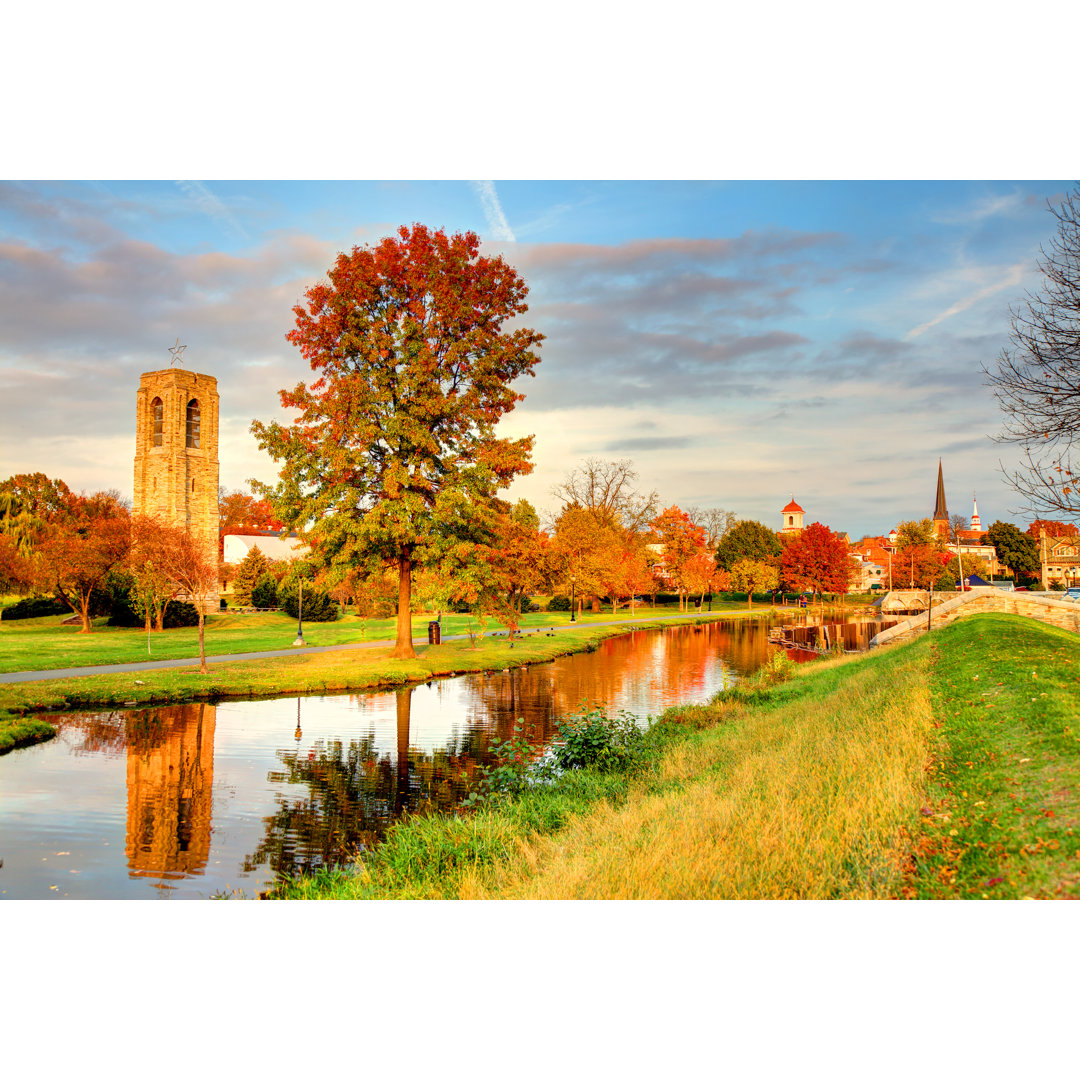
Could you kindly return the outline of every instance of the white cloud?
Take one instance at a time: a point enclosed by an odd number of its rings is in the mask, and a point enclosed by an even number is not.
[[[482,181],[470,181],[470,186],[481,202],[491,235],[491,240],[510,242],[515,242],[516,238],[510,227],[500,203],[493,181],[486,180]]]

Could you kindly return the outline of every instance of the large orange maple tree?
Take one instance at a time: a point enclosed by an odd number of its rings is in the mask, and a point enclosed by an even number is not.
[[[360,565],[374,566],[389,558],[397,568],[399,596],[395,658],[412,658],[410,602],[413,567],[437,561],[462,540],[481,540],[494,493],[531,468],[532,438],[496,438],[494,425],[524,397],[509,386],[520,375],[533,373],[543,335],[524,326],[508,327],[506,322],[527,312],[525,281],[499,256],[484,256],[475,233],[449,235],[417,224],[377,243],[340,254],[326,281],[312,286],[294,309],[296,327],[287,336],[318,376],[314,382],[279,392],[283,407],[300,411],[292,425],[252,423],[260,447],[282,464],[278,486],[252,485],[258,493],[270,495],[275,514],[305,540],[333,579]]]

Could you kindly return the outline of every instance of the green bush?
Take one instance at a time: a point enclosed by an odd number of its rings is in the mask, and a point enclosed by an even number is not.
[[[603,772],[625,769],[631,765],[640,752],[644,737],[644,731],[632,715],[622,712],[609,719],[601,708],[584,709],[564,720],[556,722],[557,736],[552,746],[553,763],[561,770],[588,768]]]
[[[276,608],[278,604],[278,589],[277,582],[271,573],[267,572],[260,577],[251,591],[251,599],[252,605],[258,608]]]
[[[547,612],[558,612],[569,611],[571,607],[570,597],[566,596],[554,596],[547,605]]]
[[[305,583],[302,604],[302,617],[304,621],[317,622],[336,621],[340,616],[340,606],[326,593]],[[298,617],[297,585],[283,585],[278,591],[278,602],[282,611],[294,618]]]
[[[6,621],[41,617],[60,614],[71,614],[71,609],[64,602],[56,598],[40,596],[31,596],[23,599],[3,610],[2,620]]]
[[[128,592],[118,592],[113,595],[112,604],[108,625],[126,627],[145,627],[145,617],[135,611]],[[163,620],[163,629],[169,629],[198,626],[198,609],[190,603],[174,600],[169,603],[165,610]]]

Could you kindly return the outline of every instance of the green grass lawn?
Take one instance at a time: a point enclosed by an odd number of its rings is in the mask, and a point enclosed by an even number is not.
[[[77,626],[60,626],[63,616],[0,623],[0,672],[9,672],[198,657],[198,632],[196,627],[152,632],[148,637],[143,629],[107,627],[105,618],[95,620],[93,633],[82,634]],[[284,649],[291,647],[296,636],[297,621],[281,613],[236,613],[228,611],[206,617],[205,630],[207,656]],[[363,620],[353,615],[346,615],[333,623],[304,623],[304,639],[308,646],[334,645],[393,640],[396,634],[396,619]],[[523,616],[521,626],[526,631],[569,626],[569,612],[539,612]],[[475,616],[443,614],[442,636],[461,634],[480,627]],[[677,605],[650,607],[639,605],[633,617],[677,614]],[[413,616],[413,637],[426,637],[430,615]],[[577,621],[583,625],[612,620],[609,608],[601,613],[586,613]],[[484,636],[506,633],[498,623],[489,619]],[[713,603],[714,611],[742,612],[740,605]],[[621,607],[615,618],[631,618],[630,610]]]
[[[930,769],[927,796],[911,834],[912,853],[906,894],[920,897],[1001,898],[1080,896],[1080,638],[1075,634],[1015,615],[984,614],[960,621],[932,638],[931,694],[936,736],[928,762]]]
[[[709,705],[674,708],[650,731],[646,754],[636,774],[567,773],[553,786],[527,791],[507,803],[449,817],[416,818],[398,823],[362,864],[285,885],[278,892],[287,898],[996,898],[1080,896],[1080,679],[1080,637],[1015,615],[970,615],[927,637],[858,657],[832,658],[800,666],[786,682],[764,673],[737,685]]]

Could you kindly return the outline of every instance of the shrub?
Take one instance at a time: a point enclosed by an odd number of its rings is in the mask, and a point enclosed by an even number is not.
[[[327,593],[305,583],[302,605],[302,618],[307,621],[314,622],[336,621],[340,616],[340,607]],[[298,617],[298,587],[294,584],[282,586],[278,591],[278,602],[282,611],[294,618]]]
[[[547,605],[547,612],[554,612],[569,611],[571,606],[570,596],[554,596]]]
[[[276,580],[271,573],[265,572],[258,580],[251,591],[251,599],[252,605],[258,608],[276,608],[278,604],[278,588]]]
[[[553,763],[561,770],[588,768],[603,772],[628,768],[640,752],[645,733],[632,715],[622,712],[609,719],[601,708],[584,709],[564,720],[556,721],[557,737],[552,747]]]
[[[784,649],[780,648],[775,651],[759,669],[759,677],[761,681],[770,684],[774,684],[786,681],[792,677],[796,668],[796,663]]]
[[[136,612],[131,602],[129,589],[117,587],[112,594],[112,601],[108,626],[145,627],[144,616]],[[169,629],[198,626],[198,610],[191,603],[173,600],[169,603],[165,610],[163,618],[163,629]]]
[[[23,599],[3,610],[2,621],[35,618],[60,614],[71,614],[71,609],[64,602],[56,598],[40,596],[31,596]]]

